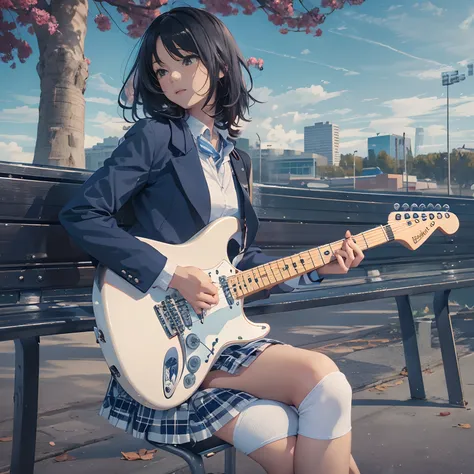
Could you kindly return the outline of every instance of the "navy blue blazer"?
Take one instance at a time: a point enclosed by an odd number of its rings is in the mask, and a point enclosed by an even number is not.
[[[184,119],[170,120],[142,119],[133,125],[126,133],[123,140],[104,163],[80,188],[79,193],[60,211],[59,220],[74,241],[85,251],[98,261],[115,272],[142,292],[147,292],[162,270],[166,262],[166,256],[134,236],[139,236],[173,244],[184,243],[210,222],[210,195],[193,137]],[[244,270],[274,260],[252,244],[258,231],[259,222],[248,195],[239,180],[235,180],[247,227],[247,247],[238,268]],[[118,227],[114,214],[131,199],[136,221],[128,231]],[[231,162],[237,175],[245,171],[241,160],[232,156]],[[283,284],[271,290],[278,293],[292,290],[288,285]],[[264,290],[251,300],[270,296],[270,290]]]

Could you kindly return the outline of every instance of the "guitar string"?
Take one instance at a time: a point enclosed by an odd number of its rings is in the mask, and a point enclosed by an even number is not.
[[[358,234],[351,236],[354,237],[362,237],[367,246],[368,250],[372,244],[376,244],[379,240],[379,233],[382,228],[386,235],[387,231],[386,227],[390,226],[392,233],[401,230],[404,228],[410,229],[408,222],[412,222],[413,217],[412,219],[399,222],[395,222],[394,224],[390,224],[390,223],[373,228]],[[342,239],[337,241],[317,247],[300,252],[298,253],[302,254],[305,253],[314,252],[321,247],[325,247],[336,246],[343,243],[345,239]],[[219,284],[218,289],[218,294],[219,298],[224,297],[225,299],[225,292]],[[270,265],[275,262],[269,262],[267,263],[254,268],[256,268],[267,265]],[[297,277],[302,275],[295,275],[288,279]],[[184,301],[184,299],[180,294],[180,299]],[[292,258],[290,256],[282,258]],[[434,220],[440,220],[438,217]],[[238,274],[230,275],[231,276],[235,276]],[[243,271],[238,273],[244,273],[245,271]],[[435,211],[437,213],[442,211]],[[190,304],[185,300],[188,305]],[[375,235],[369,235],[373,233]],[[310,256],[312,261],[311,254]],[[248,271],[253,270],[251,269],[247,271]],[[229,291],[231,294],[230,288]],[[259,291],[262,289],[258,289]],[[320,257],[319,256],[318,261]],[[414,228],[416,227],[411,227]],[[178,301],[180,300],[175,300]]]

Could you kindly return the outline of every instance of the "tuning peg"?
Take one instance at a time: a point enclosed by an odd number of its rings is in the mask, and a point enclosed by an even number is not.
[[[418,210],[418,205],[415,203],[414,202],[411,206],[411,210],[414,211]]]
[[[442,207],[439,203],[435,205],[435,210],[439,211],[443,208]]]
[[[424,211],[426,209],[426,205],[425,204],[421,204],[419,207],[420,212],[421,211]]]
[[[394,203],[394,210],[398,211],[400,208],[400,204],[398,203]]]
[[[432,210],[434,209],[434,205],[431,203],[429,203],[427,207],[428,210]]]
[[[444,204],[446,205],[443,205],[443,209],[447,212],[449,211],[450,207],[448,204]]]
[[[409,205],[408,203],[404,203],[402,206],[402,210],[408,210],[410,206]]]

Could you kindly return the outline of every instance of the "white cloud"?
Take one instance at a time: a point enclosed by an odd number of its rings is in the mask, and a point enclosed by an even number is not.
[[[300,61],[328,68],[346,73],[345,75],[355,75],[360,73],[346,69],[346,68],[334,66],[316,61],[303,58],[287,54],[278,53],[273,51],[263,49],[250,46],[255,50],[266,53],[289,59]]]
[[[291,111],[293,112],[287,112],[277,117],[278,118],[282,117],[291,116],[293,117],[293,121],[294,123],[298,123],[319,118],[321,115],[316,113],[312,114],[308,113],[302,113],[295,111]]]
[[[310,54],[310,50],[309,49],[305,49],[301,51],[301,54],[304,55]]]
[[[107,83],[104,78],[102,73],[98,73],[91,76],[88,80],[88,85],[92,86],[95,89],[99,90],[118,96],[120,89],[113,86]]]
[[[321,82],[323,85],[327,85],[331,83],[330,82],[325,80],[321,80]]]
[[[86,121],[86,128],[90,125],[94,127],[102,130],[102,136],[111,136],[122,137],[125,133],[122,126],[130,126],[127,122],[119,117],[113,116],[104,112],[98,112],[95,117]]]
[[[466,18],[459,26],[460,29],[464,30],[468,30],[471,26],[474,20],[474,14],[472,14]]]
[[[352,122],[359,121],[369,121],[367,120],[374,118],[379,117],[382,115],[378,113],[369,113],[371,114],[359,115],[354,115],[350,117],[338,120],[341,122],[343,122],[354,121]]]
[[[26,135],[12,135],[0,134],[0,139],[4,139],[13,141],[18,142],[23,142],[34,143],[36,142],[36,138]]]
[[[428,59],[413,55],[384,43],[372,40],[362,37],[338,32],[334,30],[329,30],[331,33],[352,39],[359,41],[365,42],[371,44],[387,49],[404,56],[421,61],[437,65],[438,66],[447,66],[431,59]]]
[[[30,152],[24,152],[21,146],[18,145],[15,141],[7,142],[0,142],[0,153],[1,161],[25,163],[32,163],[34,155],[34,153]]]
[[[304,134],[297,131],[293,129],[288,131],[285,131],[282,125],[278,124],[269,131],[266,136],[267,144],[271,144],[275,148],[294,148],[296,143],[297,142],[301,142],[304,138]],[[296,146],[301,147],[301,143]]]
[[[340,131],[340,138],[367,138],[374,135],[373,131],[368,131],[364,129],[355,128],[347,129],[343,129],[343,127]]]
[[[89,103],[94,103],[106,105],[115,105],[118,103],[114,100],[106,98],[94,97],[87,97],[86,96],[85,101]]]
[[[39,96],[32,96],[15,94],[13,97],[18,100],[28,105],[39,105],[40,100]]]
[[[387,11],[389,12],[393,11],[402,7],[404,5],[397,4],[399,5],[393,5],[389,7]]]
[[[404,77],[413,77],[417,78],[421,80],[441,80],[441,76],[442,72],[452,71],[454,69],[449,66],[445,66],[426,70],[417,70],[415,71],[411,70],[399,73],[398,75]]]
[[[20,106],[13,109],[4,109],[0,110],[0,122],[21,123],[37,123],[38,121],[39,112],[37,107]]]
[[[338,31],[342,31],[347,29],[347,27],[345,26],[341,26],[336,28]]]
[[[432,1],[428,1],[426,2],[413,4],[413,7],[418,9],[421,11],[423,11],[431,13],[436,16],[440,16],[443,14],[444,10],[443,8],[438,7],[431,2]]]
[[[367,139],[360,139],[358,140],[352,140],[340,143],[340,152],[345,154],[352,153],[357,149],[358,156],[366,156],[367,152]]]
[[[96,136],[92,136],[85,134],[84,141],[84,148],[92,148],[93,146],[103,142],[103,138]]]
[[[346,115],[351,112],[352,112],[352,109],[348,108],[343,108],[345,109],[336,109],[332,111],[328,112],[330,113],[340,115]]]
[[[363,99],[362,102],[369,102],[379,100],[378,98],[365,98],[367,99]]]

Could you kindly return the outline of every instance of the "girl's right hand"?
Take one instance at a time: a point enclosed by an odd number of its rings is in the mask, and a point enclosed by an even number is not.
[[[183,267],[177,266],[169,287],[176,289],[188,302],[192,307],[196,314],[201,314],[203,310],[208,310],[219,302],[218,289],[212,282],[211,278],[199,268],[191,266]]]

